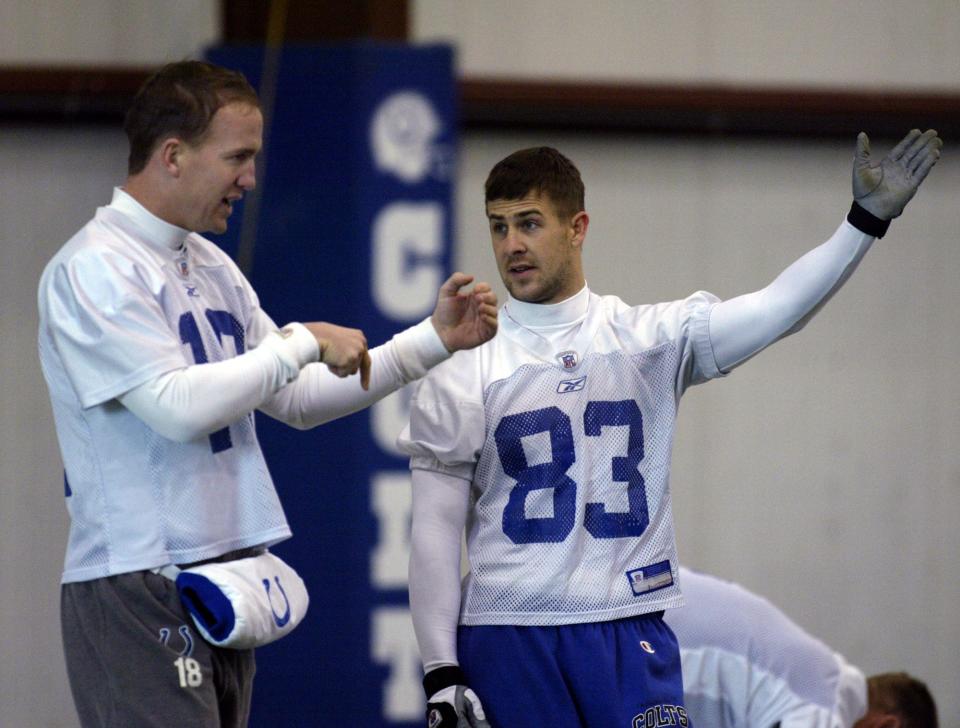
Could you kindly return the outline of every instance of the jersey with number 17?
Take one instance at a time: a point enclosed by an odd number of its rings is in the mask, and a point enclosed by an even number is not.
[[[501,309],[499,335],[483,347],[458,353],[432,371],[420,384],[412,400],[410,424],[399,440],[411,457],[411,467],[438,471],[472,481],[466,536],[470,571],[464,582],[460,624],[554,625],[611,620],[682,605],[669,492],[669,470],[677,404],[686,387],[721,375],[714,359],[708,333],[709,310],[718,300],[704,291],[671,303],[629,307],[617,297],[589,295],[584,319],[559,336],[541,335],[510,302]]]
[[[208,240],[156,219],[122,190],[116,190],[111,205],[98,209],[95,217],[60,250],[44,270],[39,290],[41,364],[49,389],[67,480],[67,506],[72,518],[63,581],[80,581],[165,565],[198,561],[246,546],[274,543],[291,535],[256,437],[252,414],[206,437],[180,443],[161,437],[115,399],[120,395],[167,372],[236,356],[261,340],[273,326],[248,283],[229,257]]]

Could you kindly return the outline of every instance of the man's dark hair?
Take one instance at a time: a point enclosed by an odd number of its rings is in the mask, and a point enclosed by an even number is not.
[[[517,151],[497,163],[490,172],[485,184],[485,202],[520,199],[529,193],[539,194],[549,197],[561,217],[573,216],[584,209],[584,186],[579,171],[571,161],[552,147],[535,147]]]
[[[882,711],[898,715],[903,722],[903,728],[937,728],[938,722],[935,702],[929,690],[925,684],[905,672],[874,675],[868,678],[869,699],[870,709]]]
[[[190,145],[199,142],[207,131],[211,121],[218,110],[229,103],[240,102],[259,108],[259,101],[256,93],[241,73],[200,61],[183,61],[166,65],[146,80],[137,93],[125,117],[124,128],[130,143],[128,174],[137,174],[144,169],[157,144],[166,138],[174,135]]]

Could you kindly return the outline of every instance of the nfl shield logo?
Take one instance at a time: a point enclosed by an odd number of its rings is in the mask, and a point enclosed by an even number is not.
[[[577,352],[571,350],[562,352],[555,356],[562,365],[564,369],[571,370],[576,368],[579,364],[579,358]]]
[[[177,258],[176,261],[177,270],[180,276],[185,278],[188,277],[189,271],[188,262],[185,254]]]

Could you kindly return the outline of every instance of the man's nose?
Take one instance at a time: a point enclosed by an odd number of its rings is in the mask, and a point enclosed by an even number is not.
[[[246,191],[252,191],[256,185],[256,174],[255,163],[251,161],[245,168],[237,180],[237,185]]]
[[[505,242],[506,248],[510,253],[524,252],[526,249],[525,241],[516,228],[509,228],[505,237]]]

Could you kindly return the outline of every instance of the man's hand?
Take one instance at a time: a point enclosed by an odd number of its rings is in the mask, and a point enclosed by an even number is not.
[[[461,292],[460,289],[473,281],[473,276],[458,272],[451,275],[440,288],[437,304],[431,318],[434,327],[448,351],[452,352],[462,349],[472,348],[492,339],[497,330],[497,299],[488,283],[477,283],[471,292]]]
[[[320,361],[325,364],[331,372],[340,377],[346,377],[360,371],[361,386],[366,391],[369,387],[371,361],[365,336],[361,330],[343,327],[324,322],[312,322],[304,324],[317,340],[320,352]]]
[[[491,728],[486,718],[480,701],[473,690],[461,685],[447,687],[431,697],[427,705],[427,712],[426,719],[428,728]]]
[[[423,682],[428,698],[426,717],[427,728],[490,728],[490,723],[486,720],[482,704],[474,691],[464,685],[465,677],[461,669],[456,666],[444,666],[431,671],[426,674]]]
[[[939,158],[942,142],[934,129],[922,133],[917,129],[912,129],[880,162],[872,162],[869,139],[863,131],[858,135],[853,167],[853,193],[855,201],[874,216],[883,220],[890,220],[900,215],[908,202],[915,194],[919,185]]]

